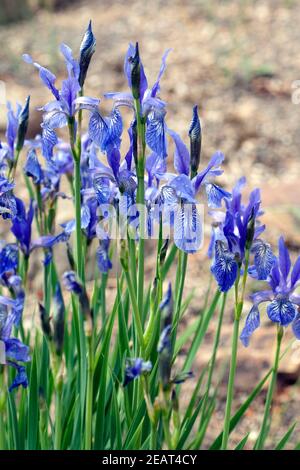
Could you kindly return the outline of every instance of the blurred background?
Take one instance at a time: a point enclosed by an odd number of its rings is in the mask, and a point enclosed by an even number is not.
[[[299,253],[300,243],[300,104],[296,104],[300,75],[300,3],[296,0],[222,0],[152,0],[148,2],[135,0],[120,1],[112,0],[0,0],[0,79],[5,88],[7,100],[23,102],[28,94],[32,95],[30,137],[39,132],[41,115],[34,109],[50,100],[50,95],[40,82],[37,71],[22,61],[21,57],[24,52],[31,54],[35,60],[53,71],[59,79],[64,77],[64,64],[59,51],[59,43],[66,42],[77,55],[82,36],[90,18],[97,41],[97,49],[91,65],[85,90],[87,95],[99,97],[106,91],[125,90],[126,84],[123,74],[123,60],[129,41],[138,41],[149,82],[153,83],[159,70],[161,57],[166,48],[172,48],[166,73],[161,83],[161,95],[168,103],[167,124],[186,139],[193,105],[199,104],[203,128],[202,162],[206,162],[214,150],[221,149],[226,155],[225,172],[222,182],[229,190],[240,176],[247,175],[248,191],[258,185],[261,189],[268,239],[275,247],[279,235],[283,233],[294,256]],[[256,334],[249,349],[240,349],[239,371],[237,387],[239,404],[245,397],[247,392],[269,367],[275,332],[274,326],[264,321],[263,326]],[[300,367],[300,349],[296,346],[281,367],[275,405],[274,428],[279,429],[279,434],[271,436],[275,443],[299,413],[299,386],[289,386],[298,383]],[[195,298],[188,316],[196,315],[201,307],[206,286],[202,274],[208,272],[209,266],[203,251],[189,259],[189,286],[186,293],[195,287]],[[243,427],[234,438],[238,441],[241,432],[247,432],[251,423],[250,442],[255,439],[264,399],[263,393],[244,420]],[[224,329],[219,361],[222,365],[228,356],[231,331],[231,312],[229,311]],[[209,331],[205,349],[200,351],[197,369],[209,358],[214,326]],[[226,384],[225,374],[222,400],[211,432],[215,435],[222,423]],[[6,114],[5,101],[2,96],[0,106],[0,135],[5,133]],[[209,219],[207,223],[206,246],[209,238]],[[103,107],[109,109],[110,103],[103,102]],[[153,260],[149,255],[149,271]]]

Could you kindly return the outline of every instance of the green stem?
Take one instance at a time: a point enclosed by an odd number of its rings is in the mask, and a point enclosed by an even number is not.
[[[86,412],[85,435],[85,450],[92,450],[92,428],[93,406],[93,387],[94,365],[94,335],[92,331],[91,334],[88,338],[88,376],[87,383],[86,406]]]
[[[139,99],[135,99],[135,106],[137,125],[138,146],[137,171],[138,186],[137,189],[137,199],[136,201],[138,205],[143,206],[139,212],[139,226],[140,228],[139,233],[138,266],[138,270],[137,299],[139,311],[141,316],[143,309],[144,281],[144,226],[145,220],[144,207],[145,193],[144,180],[145,158],[145,122],[141,114],[141,108]]]
[[[274,392],[276,384],[278,369],[280,358],[280,350],[283,334],[283,330],[282,326],[278,325],[276,350],[275,354],[273,370],[272,371],[272,375],[267,394],[265,406],[263,419],[261,428],[255,447],[256,450],[263,450],[265,441],[268,435],[268,431],[269,425],[271,418],[271,409]]]
[[[239,337],[239,328],[240,318],[235,318],[234,323],[234,327],[232,341],[232,347],[230,368],[228,385],[227,392],[227,397],[225,413],[223,434],[222,441],[221,450],[227,450],[228,441],[229,435],[230,423],[232,403],[233,399],[234,385],[235,376],[237,361],[238,339]]]
[[[13,164],[10,169],[8,175],[8,179],[10,179],[10,176],[14,181],[17,166],[21,150],[16,150],[16,153],[15,158],[13,162]]]
[[[75,196],[75,207],[76,229],[76,234],[75,232],[76,240],[76,260],[77,274],[80,279],[84,281],[83,272],[82,244],[81,219],[81,186],[80,163],[80,159],[78,158],[74,160],[75,170],[75,179],[74,184],[75,184],[74,188]]]
[[[178,286],[176,286],[176,291],[178,287],[178,289],[176,298],[175,311],[174,319],[173,323],[172,344],[175,344],[178,323],[180,319],[181,307],[184,287],[186,275],[188,254],[181,251],[179,251],[178,268],[179,275],[179,279]]]
[[[54,448],[56,450],[60,450],[61,448],[62,434],[62,379],[58,378],[59,382],[56,389],[55,402],[55,429]]]
[[[76,262],[77,276],[84,282],[83,260],[82,253],[82,243],[81,220],[81,176],[80,171],[81,149],[80,141],[77,142],[77,151],[75,144],[75,134],[74,136],[75,123],[74,118],[69,118],[69,126],[70,144],[73,157],[74,165],[74,184],[75,206],[75,221],[76,228],[75,232],[76,242]]]
[[[213,347],[213,351],[209,366],[208,376],[205,395],[202,411],[202,417],[204,417],[205,413],[206,413],[207,403],[212,382],[212,378],[214,370],[217,353],[219,344],[220,337],[224,314],[227,297],[227,293],[226,291],[223,295],[222,303],[219,318],[217,329],[216,333]]]
[[[128,270],[124,270],[128,289],[131,302],[132,302],[132,307],[134,322],[137,334],[139,345],[140,346],[142,355],[144,356],[145,351],[145,347],[143,334],[143,330],[142,326],[140,313],[135,293],[132,281],[129,273]]]

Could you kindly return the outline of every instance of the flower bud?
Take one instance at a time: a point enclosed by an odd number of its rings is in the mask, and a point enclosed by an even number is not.
[[[248,221],[247,225],[246,238],[245,248],[248,250],[251,248],[253,242],[255,231],[255,217],[254,208],[252,208],[251,214]]]
[[[28,126],[29,116],[29,108],[30,96],[28,96],[25,103],[24,107],[23,107],[19,116],[18,125],[18,130],[17,139],[16,150],[19,152],[23,147],[26,134]]]
[[[65,318],[65,307],[63,298],[61,290],[59,283],[57,283],[54,294],[53,299],[53,308],[54,312],[53,319],[53,324],[54,330],[53,337],[56,351],[57,355],[61,356],[63,351],[64,338]]]
[[[129,59],[131,64],[131,80],[132,92],[134,99],[139,99],[140,97],[140,63],[139,50],[138,43],[136,43],[136,46],[135,55]]]
[[[198,114],[198,107],[194,105],[193,112],[193,116],[189,131],[190,143],[191,170],[192,176],[193,176],[197,173],[200,161],[201,145],[202,137],[201,126]]]
[[[160,266],[162,267],[164,263],[167,253],[169,242],[169,238],[165,239],[161,248],[159,255]]]
[[[82,88],[84,83],[86,77],[88,68],[93,54],[94,54],[96,46],[96,40],[93,34],[92,29],[91,21],[90,21],[87,29],[83,38],[80,48],[79,66],[80,70],[79,75],[79,83]]]
[[[50,340],[52,339],[52,334],[50,322],[50,319],[45,308],[42,304],[39,303],[39,311],[41,323],[42,330],[45,336]]]

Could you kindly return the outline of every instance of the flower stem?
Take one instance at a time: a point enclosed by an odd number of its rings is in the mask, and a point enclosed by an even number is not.
[[[233,400],[234,384],[236,368],[237,360],[238,341],[239,335],[239,328],[240,318],[236,317],[234,321],[234,327],[232,341],[232,347],[230,368],[228,384],[227,393],[227,397],[225,413],[224,424],[221,450],[227,450],[228,440],[229,436],[230,422],[232,402]]]
[[[204,418],[207,408],[207,404],[210,390],[212,382],[212,378],[214,370],[217,353],[220,337],[223,320],[225,308],[227,297],[227,291],[223,295],[222,303],[216,333],[213,347],[213,351],[209,366],[208,377],[206,387],[206,391],[202,411],[202,419]]]
[[[279,363],[280,357],[280,351],[281,343],[283,335],[283,330],[282,326],[278,325],[277,334],[277,340],[275,356],[274,360],[274,364],[272,372],[272,375],[267,394],[265,406],[263,419],[261,428],[255,447],[256,450],[262,450],[266,439],[268,434],[269,426],[271,418],[271,409],[274,392],[276,384]]]
[[[77,158],[74,162],[75,166],[75,179],[74,183],[75,187],[75,207],[76,229],[76,258],[77,274],[81,280],[84,280],[83,268],[82,251],[82,245],[81,222],[81,186],[80,163],[80,159]]]
[[[145,121],[141,114],[141,108],[139,99],[135,99],[135,106],[137,125],[138,146],[137,173],[138,184],[137,191],[137,199],[136,201],[139,206],[139,228],[139,239],[138,262],[138,280],[137,299],[139,311],[141,316],[143,309],[144,280],[144,230],[145,220],[144,205],[145,193],[144,180],[145,158]]]
[[[86,407],[86,412],[85,435],[85,450],[92,450],[92,427],[93,405],[93,386],[94,364],[94,335],[92,331],[91,334],[88,338],[88,377],[87,384]]]

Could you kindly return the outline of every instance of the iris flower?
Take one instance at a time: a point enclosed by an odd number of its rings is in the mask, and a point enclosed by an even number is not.
[[[241,191],[245,183],[245,178],[241,178],[233,190],[231,199],[225,197],[226,213],[217,212],[216,217],[217,222],[213,230],[212,238],[210,248],[210,253],[214,252],[214,260],[211,269],[221,291],[226,292],[231,288],[237,277],[239,267],[242,268],[245,258],[249,225],[253,224],[254,233],[251,242],[251,252],[254,256],[254,263],[249,269],[249,273],[254,277],[262,280],[266,279],[271,270],[274,263],[274,256],[271,248],[269,244],[259,237],[266,227],[260,224],[258,219],[261,214],[260,207],[261,202],[259,189],[255,189],[250,195],[248,204],[245,207],[242,203],[242,198]]]
[[[248,346],[252,334],[260,325],[260,316],[259,307],[261,303],[267,302],[267,314],[270,320],[282,326],[292,325],[292,329],[297,339],[300,339],[300,315],[299,311],[300,303],[300,295],[295,292],[300,283],[300,255],[292,268],[289,252],[282,236],[279,240],[278,247],[279,254],[274,263],[270,274],[267,279],[270,289],[254,293],[251,297],[253,305],[246,319],[245,325],[240,337],[244,345]]]

